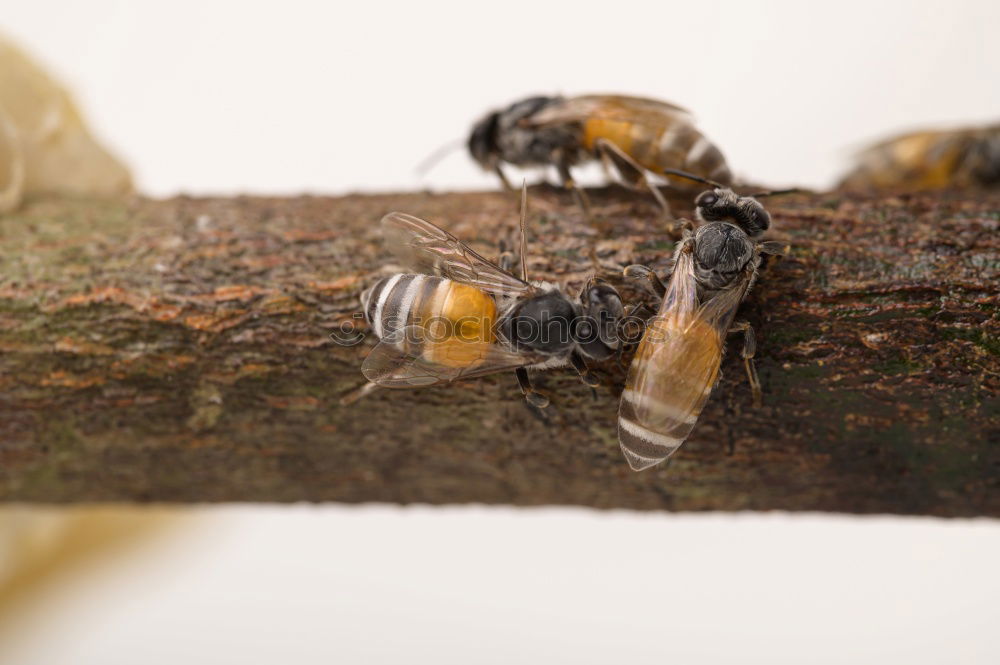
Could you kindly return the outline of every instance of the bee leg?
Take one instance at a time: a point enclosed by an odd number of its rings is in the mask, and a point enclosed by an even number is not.
[[[500,165],[496,164],[494,167],[494,171],[499,178],[502,184],[503,188],[507,191],[514,191],[514,187],[513,187],[503,171]]]
[[[376,383],[368,382],[358,388],[352,390],[340,398],[339,403],[340,405],[345,406],[349,405],[368,395],[379,387]]]
[[[623,357],[626,345],[621,342],[616,350],[615,357],[615,364],[621,369],[626,372],[630,369],[624,364]]]
[[[588,368],[583,358],[575,351],[570,354],[570,360],[573,366],[585,384],[592,388],[600,387],[600,381]]]
[[[730,427],[731,428],[727,428],[727,454],[731,456],[735,454],[736,439],[735,438],[734,429]],[[728,417],[734,418],[734,410],[731,403],[726,408]]]
[[[526,400],[530,405],[540,409],[547,407],[550,399],[541,393],[534,390],[531,384],[530,378],[525,368],[516,368],[515,372],[520,389]]]
[[[657,186],[651,182],[644,176],[642,182],[656,200],[661,209],[661,213],[664,219],[669,220],[673,220],[673,215],[669,204]]]
[[[640,264],[634,264],[626,267],[623,271],[623,277],[630,279],[634,279],[645,278],[656,296],[662,299],[666,293],[667,288],[652,269]]]
[[[786,243],[778,241],[765,241],[758,243],[757,248],[761,255],[760,266],[760,270],[767,268],[771,261],[779,259],[790,252],[790,246]]]
[[[673,216],[670,206],[660,190],[648,179],[646,169],[639,164],[631,157],[612,142],[605,139],[598,139],[595,143],[595,148],[605,166],[612,165],[613,169],[627,186],[636,189],[645,189],[653,196],[661,210],[664,219],[672,220]]]
[[[778,241],[765,241],[758,244],[759,251],[763,254],[781,256],[788,254],[790,251],[790,246],[786,243]]]
[[[693,233],[694,229],[693,223],[689,219],[683,218],[676,221],[673,225],[671,231],[676,234],[679,234],[682,238],[689,234]]]
[[[643,302],[635,306],[631,306],[625,311],[624,315],[618,322],[616,331],[620,346],[616,350],[616,363],[623,369],[628,369],[621,360],[627,347],[630,348],[638,344],[645,332],[647,320],[657,312],[646,303]]]
[[[498,266],[503,270],[509,273],[514,262],[514,255],[507,247],[505,243],[501,240],[498,247],[499,253],[497,261]]]
[[[583,189],[578,186],[572,176],[568,164],[562,162],[558,164],[557,168],[561,183],[564,188],[571,191],[577,204],[581,209],[585,217],[588,221],[592,221],[593,216],[589,199]]]
[[[632,317],[638,317],[643,319],[647,319],[657,312],[645,302],[640,302],[639,304],[628,308],[625,313],[625,318]]]
[[[751,388],[754,408],[759,408],[762,404],[762,392],[759,380],[753,361],[756,349],[756,341],[754,332],[749,322],[744,320],[735,322],[729,332],[744,332],[744,345],[741,353]]]

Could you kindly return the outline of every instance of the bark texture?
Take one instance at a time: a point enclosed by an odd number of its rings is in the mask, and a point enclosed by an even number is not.
[[[535,376],[554,401],[543,420],[525,407],[512,375],[503,374],[439,388],[381,391],[342,407],[338,398],[362,382],[358,368],[371,342],[344,348],[328,337],[358,310],[358,293],[392,266],[378,236],[378,219],[396,209],[432,220],[491,257],[501,240],[516,247],[516,195],[488,193],[279,198],[136,200],[114,203],[85,200],[39,200],[0,220],[0,499],[36,501],[298,501],[554,504],[676,510],[802,510],[1000,516],[1000,234],[1000,195],[953,192],[869,200],[837,194],[787,196],[768,201],[774,220],[770,237],[791,243],[792,255],[768,265],[743,309],[756,328],[765,406],[754,410],[733,337],[718,385],[690,439],[668,464],[637,474],[628,469],[617,446],[615,418],[624,372],[613,364],[597,368],[605,385],[593,392],[567,370]],[[621,266],[635,261],[663,267],[674,245],[649,200],[612,189],[591,192],[603,229],[588,226],[565,193],[541,186],[531,190],[531,275],[580,286],[595,266],[614,281]],[[676,211],[690,215],[688,198],[674,201]],[[629,301],[642,292],[618,281]]]

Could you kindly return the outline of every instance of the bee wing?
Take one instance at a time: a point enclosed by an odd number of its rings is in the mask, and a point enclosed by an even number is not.
[[[433,224],[407,214],[394,212],[385,216],[381,222],[388,246],[401,260],[417,270],[474,286],[491,294],[506,295],[528,294],[536,290],[533,286],[509,273],[472,250],[454,236]]]
[[[722,339],[726,337],[734,319],[737,310],[745,297],[750,286],[753,273],[749,265],[737,282],[730,287],[719,292],[700,307],[698,317],[713,328]]]
[[[715,328],[704,319],[702,310],[698,306],[692,254],[681,247],[660,311],[649,323],[629,370],[625,388],[620,403],[618,429],[621,448],[631,468],[638,471],[662,462],[680,446],[693,428],[710,394],[718,373],[722,352],[722,339]]]
[[[515,352],[498,344],[475,341],[465,343],[457,342],[449,345],[435,346],[435,356],[433,360],[423,357],[420,344],[413,341],[422,339],[427,332],[418,326],[411,326],[398,331],[375,346],[362,365],[362,374],[371,382],[383,387],[400,388],[436,385],[466,378],[470,378],[529,365],[542,360],[535,355]]]
[[[645,98],[616,95],[590,95],[570,98],[560,103],[545,107],[527,119],[528,124],[539,126],[583,121],[594,118],[609,120],[618,120],[632,123],[641,122],[655,125],[663,122],[664,116],[673,118],[682,117],[689,121],[690,113],[685,109],[667,102]]]
[[[697,292],[697,283],[695,277],[693,249],[693,240],[688,240],[681,243],[673,259],[673,267],[666,291],[661,302],[658,314],[663,315],[671,312],[676,316],[686,315],[694,312],[698,307]]]

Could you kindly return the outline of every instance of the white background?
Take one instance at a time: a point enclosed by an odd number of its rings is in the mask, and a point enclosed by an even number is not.
[[[22,0],[18,5],[4,0],[0,24],[34,52],[76,90],[95,129],[135,169],[141,189],[151,193],[252,191],[281,193],[496,185],[462,154],[455,154],[422,182],[413,173],[415,166],[439,145],[465,135],[472,121],[490,108],[533,93],[623,92],[667,99],[691,109],[705,132],[720,145],[737,174],[763,183],[830,185],[855,149],[884,134],[914,127],[996,121],[1000,108],[1000,3],[947,1],[729,2],[690,0],[683,2],[386,2],[163,2]]]
[[[1000,4],[993,2],[740,2],[562,3],[249,3],[6,0],[0,25],[72,87],[98,135],[133,167],[140,189],[158,195],[239,191],[283,193],[496,186],[458,152],[421,182],[412,170],[431,150],[466,133],[470,122],[490,107],[530,93],[622,92],[665,98],[690,108],[741,176],[773,184],[829,185],[853,149],[882,134],[916,126],[995,121],[1000,110]],[[160,663],[497,662],[763,662],[1000,663],[1000,638],[996,629],[1000,535],[996,522],[768,515],[673,516],[564,510],[339,508],[244,509],[211,513],[135,555],[59,582],[22,612],[16,626],[0,626],[0,662],[24,665]]]
[[[285,507],[232,509],[214,512],[152,540],[126,559],[112,560],[75,578],[60,578],[6,627],[0,626],[0,662],[13,665],[102,665],[404,663],[465,664],[554,663],[763,663],[996,664],[1000,655],[996,602],[1000,589],[996,568],[1000,534],[995,522],[770,515],[659,515],[569,510]]]

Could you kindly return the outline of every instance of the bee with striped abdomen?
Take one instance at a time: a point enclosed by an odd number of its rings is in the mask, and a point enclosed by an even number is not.
[[[840,188],[862,190],[893,188],[919,190],[949,187],[1000,187],[1000,124],[990,126],[956,130],[922,131],[901,135],[879,143],[860,153],[855,168],[838,183]]]
[[[418,272],[393,275],[381,280],[361,296],[367,322],[380,341],[365,360],[361,370],[370,383],[385,387],[409,387],[433,385],[505,370],[514,370],[524,396],[535,407],[546,407],[549,399],[532,388],[528,370],[553,368],[571,363],[588,385],[597,386],[597,378],[588,370],[584,357],[604,361],[618,350],[617,323],[624,313],[621,298],[612,286],[591,278],[578,298],[572,298],[553,284],[528,281],[525,268],[524,201],[522,197],[521,257],[522,273],[521,279],[479,255],[452,235],[430,223],[403,213],[390,213],[381,222],[390,248]]]
[[[753,363],[755,337],[748,321],[734,322],[736,311],[754,283],[763,254],[784,254],[788,248],[781,243],[755,240],[770,226],[770,216],[756,198],[778,192],[741,196],[717,182],[708,182],[715,187],[698,195],[695,201],[697,217],[702,223],[693,233],[687,228],[674,254],[673,270],[667,286],[646,266],[630,266],[624,270],[627,277],[646,277],[661,300],[658,312],[649,321],[630,367],[620,404],[618,428],[620,445],[631,469],[639,471],[664,461],[682,444],[693,428],[717,380],[727,333],[740,331],[744,332],[743,358],[756,406],[760,401],[760,386]],[[694,175],[675,172],[671,174],[706,182]]]
[[[501,167],[502,163],[524,166],[556,166],[564,186],[573,191],[582,208],[588,212],[589,206],[585,194],[576,186],[570,171],[571,167],[595,158],[614,169],[627,186],[649,190],[667,215],[670,208],[659,190],[648,178],[648,171],[659,173],[668,168],[683,169],[696,175],[726,184],[731,182],[732,174],[720,150],[695,127],[687,111],[669,103],[643,98],[613,95],[590,95],[575,97],[532,97],[515,103],[505,109],[492,112],[475,125],[468,140],[468,148],[473,158],[485,169],[495,171],[506,187],[510,187]]]

